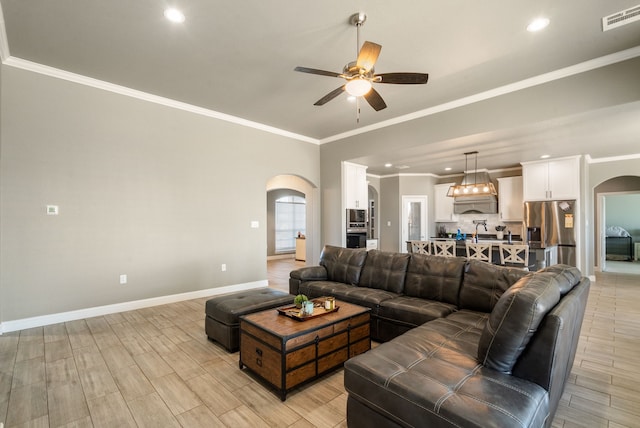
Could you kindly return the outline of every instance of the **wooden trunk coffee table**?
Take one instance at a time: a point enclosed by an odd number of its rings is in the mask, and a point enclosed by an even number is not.
[[[336,300],[337,311],[302,321],[297,320],[281,314],[275,309],[263,311],[240,317],[240,354],[239,365],[241,369],[245,366],[279,390],[282,402],[286,399],[286,394],[294,387],[318,377],[342,365],[347,359],[371,349],[370,332],[370,309],[356,305]]]

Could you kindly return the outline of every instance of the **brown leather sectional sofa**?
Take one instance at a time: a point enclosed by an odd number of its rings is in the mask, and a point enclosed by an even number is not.
[[[371,334],[373,339],[384,343],[345,363],[345,387],[349,394],[347,405],[347,420],[350,427],[400,427],[404,426],[465,427],[529,427],[550,426],[573,362],[589,290],[590,282],[575,268],[564,265],[556,265],[534,273],[459,258],[360,250],[326,246],[321,256],[320,265],[292,271],[290,275],[290,293],[316,297],[328,295],[371,308]]]

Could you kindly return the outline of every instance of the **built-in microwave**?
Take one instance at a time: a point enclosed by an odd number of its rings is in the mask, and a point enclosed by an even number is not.
[[[347,228],[351,228],[366,227],[366,210],[362,209],[347,209],[346,221],[347,223]]]

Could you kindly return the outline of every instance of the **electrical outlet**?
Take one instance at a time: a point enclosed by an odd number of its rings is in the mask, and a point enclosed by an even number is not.
[[[119,278],[120,284],[126,284],[127,282],[127,275],[125,274],[121,274]]]
[[[227,270],[227,265],[225,264],[221,264],[221,271],[223,271],[223,272]]]

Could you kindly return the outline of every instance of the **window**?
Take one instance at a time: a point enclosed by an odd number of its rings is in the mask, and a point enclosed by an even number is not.
[[[306,211],[305,198],[298,196],[285,196],[276,200],[275,207],[275,252],[289,252],[295,250],[295,239],[299,233],[306,234],[305,228],[306,222]]]

